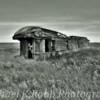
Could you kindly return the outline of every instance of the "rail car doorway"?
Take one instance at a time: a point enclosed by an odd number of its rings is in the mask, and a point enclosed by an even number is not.
[[[28,58],[31,59],[33,58],[32,50],[33,52],[32,40],[30,40],[32,39],[28,40]]]
[[[51,44],[52,44],[51,48],[52,46],[52,51],[55,51],[55,40],[52,40]]]
[[[49,52],[49,40],[47,39],[45,39],[45,52]]]
[[[55,51],[55,40],[53,40],[45,39],[45,52],[50,52]]]

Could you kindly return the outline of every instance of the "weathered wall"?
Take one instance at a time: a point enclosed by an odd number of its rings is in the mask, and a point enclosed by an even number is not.
[[[49,50],[47,53],[45,50],[46,46],[45,42],[47,41],[44,39],[33,39],[32,43],[33,47],[32,49],[33,57],[34,58],[38,57],[37,58],[43,57],[41,58],[45,59],[43,58],[48,57],[56,55],[57,51],[58,53],[62,53],[62,54],[66,51],[75,51],[83,48],[87,48],[89,45],[89,40],[87,38],[81,37],[72,36],[66,39],[67,40],[59,38],[54,38],[54,40],[50,39],[52,40],[48,40],[47,38]],[[28,41],[23,39],[21,40],[20,41],[20,55],[25,56],[23,57],[28,58]],[[52,52],[52,41],[54,41],[55,48]]]
[[[78,44],[77,40],[73,39],[69,39],[67,42],[67,50],[78,50]]]
[[[79,49],[80,48],[85,48],[89,47],[89,41],[83,38],[84,39],[80,39],[78,42]]]
[[[21,40],[20,43],[20,54],[21,56],[25,56],[27,59],[28,55],[28,44],[26,40]]]
[[[33,39],[32,44],[32,49],[33,47],[32,51],[33,55],[35,52],[35,47],[36,43],[35,45],[35,39]]]
[[[40,40],[35,40],[35,52],[40,52]]]
[[[77,50],[83,48],[87,48],[89,45],[89,40],[87,38],[83,37],[72,36],[68,38],[67,41],[67,49],[70,50]]]
[[[66,41],[62,39],[56,39],[55,41],[55,45],[56,51],[58,51],[67,50]]]
[[[46,53],[45,52],[45,40],[43,39],[41,40],[40,41],[40,52]]]

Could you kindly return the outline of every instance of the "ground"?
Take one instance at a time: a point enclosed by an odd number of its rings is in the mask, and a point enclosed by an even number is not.
[[[50,59],[47,61],[42,61],[26,60],[22,57],[19,56],[19,48],[18,44],[7,43],[3,44],[4,43],[0,44],[0,100],[99,100],[100,98],[100,52],[100,48],[90,48],[75,52],[70,52],[72,53],[65,54],[58,58],[54,57]]]

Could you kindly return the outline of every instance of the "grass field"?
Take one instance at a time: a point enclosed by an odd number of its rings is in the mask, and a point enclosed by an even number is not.
[[[53,58],[47,61],[42,61],[26,60],[22,57],[19,57],[19,51],[18,44],[7,43],[5,44],[1,43],[3,44],[0,44],[0,100],[100,100],[100,54],[100,50],[95,48],[96,49],[92,48],[75,52],[70,52],[72,53],[62,55],[60,58]]]

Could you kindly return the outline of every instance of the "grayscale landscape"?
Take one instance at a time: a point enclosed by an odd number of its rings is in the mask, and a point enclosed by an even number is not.
[[[0,100],[100,100],[100,0],[0,0]]]

